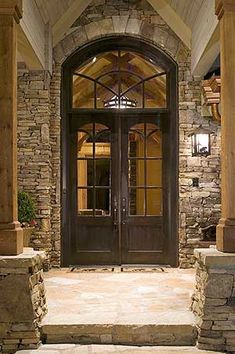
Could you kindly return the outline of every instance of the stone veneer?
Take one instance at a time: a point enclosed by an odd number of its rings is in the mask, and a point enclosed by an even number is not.
[[[21,67],[18,71],[18,180],[19,188],[31,193],[35,200],[37,208],[37,219],[39,225],[33,238],[32,243],[35,249],[43,249],[49,254],[52,248],[51,239],[51,219],[52,209],[51,202],[52,180],[52,158],[50,132],[51,119],[50,102],[50,84],[51,78],[48,72],[40,71],[35,71],[29,72]]]
[[[108,36],[117,35],[142,38],[151,44],[159,47],[175,59],[178,64],[179,94],[179,231],[180,267],[191,267],[195,260],[193,250],[197,247],[200,236],[200,228],[210,225],[217,224],[220,216],[220,129],[217,124],[208,119],[203,118],[201,114],[201,81],[193,78],[190,71],[191,60],[190,52],[164,21],[146,1],[119,1],[107,0],[95,0],[75,23],[63,40],[54,49],[54,65],[52,77],[47,73],[19,70],[18,134],[19,142],[19,187],[31,191],[36,200],[37,204],[40,227],[35,234],[32,245],[38,249],[45,249],[49,256],[51,265],[58,266],[60,262],[61,246],[61,226],[60,213],[61,207],[60,184],[60,169],[61,165],[60,150],[60,103],[61,65],[68,56],[79,47],[97,38]],[[191,157],[191,147],[189,134],[200,125],[204,127],[210,126],[213,131],[212,140],[212,154],[207,157]],[[199,188],[192,187],[192,177],[199,177]]]
[[[198,329],[198,348],[202,349],[220,351],[235,352],[235,255],[226,253],[219,252],[214,248],[195,250],[196,260],[197,258],[196,285],[192,300],[191,308],[196,317],[196,322]]]
[[[43,263],[46,255],[42,252],[36,252],[31,249],[25,248],[23,254],[16,256],[1,256],[0,259],[0,353],[14,353],[19,349],[26,349],[37,348],[40,343],[40,339],[39,324],[47,311],[45,293],[43,278]]]

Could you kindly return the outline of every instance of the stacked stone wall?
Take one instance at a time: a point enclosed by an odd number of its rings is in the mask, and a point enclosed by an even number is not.
[[[199,243],[203,236],[201,229],[211,225],[215,226],[218,222],[220,217],[221,203],[220,190],[220,146],[221,142],[220,131],[220,126],[208,118],[202,116],[201,92],[202,92],[200,81],[194,80],[191,75],[189,63],[181,63],[179,67],[179,247],[180,263],[181,267],[189,267],[193,265],[195,261],[194,254],[194,248],[198,247]],[[191,139],[190,134],[194,132],[199,126],[211,131],[211,154],[206,157],[200,157],[192,156],[191,147]],[[199,178],[199,187],[193,187],[193,178]]]
[[[37,214],[36,216],[38,224],[31,241],[31,246],[38,250],[45,250],[49,256],[51,249],[51,212],[52,208],[51,199],[51,191],[52,185],[51,181],[52,171],[52,155],[50,134],[51,124],[50,89],[50,76],[48,72],[42,71],[29,71],[21,67],[18,71],[18,108],[17,112],[18,116],[18,184],[19,190],[23,190],[30,193],[35,201]]]
[[[208,250],[196,251],[197,264],[196,265],[196,285],[192,300],[191,308],[195,315],[198,329],[198,348],[200,349],[231,352],[235,353],[235,260],[233,254],[225,254],[209,248]]]
[[[26,73],[21,77],[19,95],[21,102],[18,108],[19,115],[19,183],[20,187],[24,186],[33,192],[38,203],[39,210],[38,214],[39,218],[47,220],[48,231],[39,230],[34,239],[34,247],[46,249],[50,255],[52,264],[56,266],[60,265],[61,243],[61,197],[60,193],[61,179],[60,173],[61,165],[60,121],[61,117],[60,103],[61,72],[63,63],[69,55],[83,45],[100,37],[122,35],[132,37],[142,38],[151,44],[161,48],[177,62],[178,66],[179,90],[179,233],[180,267],[191,267],[195,261],[193,251],[198,245],[201,235],[200,231],[202,227],[217,224],[220,214],[220,127],[210,119],[202,117],[201,94],[201,81],[193,78],[191,74],[191,61],[190,52],[164,21],[146,1],[124,1],[117,2],[109,0],[95,0],[75,23],[65,37],[54,49],[54,68],[49,91],[50,100],[46,102],[47,108],[47,114],[41,118],[43,122],[39,120],[39,113],[36,108],[39,97],[31,97],[23,92],[28,90],[27,85],[31,86],[31,79],[32,73]],[[191,143],[189,134],[200,126],[213,130],[212,139],[212,154],[207,157],[191,157]],[[39,142],[41,138],[41,128],[44,123],[49,125],[49,142],[48,149],[43,145],[37,149],[32,144],[31,134],[36,137]],[[47,161],[45,171],[48,176],[47,182],[48,191],[44,190],[40,182],[40,169],[37,163],[39,156],[44,164],[44,156]],[[199,187],[192,187],[192,180],[195,176],[199,178]],[[38,202],[43,199],[43,204]],[[25,151],[28,147],[29,151]]]
[[[39,325],[47,310],[43,277],[43,263],[45,259],[44,254],[31,251],[27,254],[23,254],[16,257],[0,257],[0,353],[7,354],[15,353],[17,350],[38,348],[40,342],[40,334]]]

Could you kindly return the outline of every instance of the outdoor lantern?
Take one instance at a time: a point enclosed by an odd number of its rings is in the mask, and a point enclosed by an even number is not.
[[[191,138],[192,150],[192,156],[206,156],[210,155],[210,136],[211,132],[201,127],[197,128],[191,135],[190,133]]]

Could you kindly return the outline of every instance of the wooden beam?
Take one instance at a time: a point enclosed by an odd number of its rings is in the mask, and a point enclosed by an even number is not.
[[[23,17],[20,23],[20,29],[18,30],[19,48],[20,52],[30,69],[40,69],[45,68],[45,25],[43,21],[39,11],[34,1],[30,0],[23,0]]]
[[[191,48],[191,30],[174,10],[166,1],[167,0],[148,0],[148,1],[151,5],[163,19],[175,33],[182,41],[188,48]]]
[[[197,63],[193,63],[197,65],[192,67],[192,73],[194,77],[199,77],[201,78],[207,74],[216,59],[220,52],[220,35],[219,26],[217,26],[205,50],[202,54],[198,62]]]
[[[34,0],[23,0],[23,17],[17,29],[18,50],[26,65],[30,70],[43,70],[41,69],[52,71],[52,40],[51,27],[49,24],[45,24],[42,18],[39,10]]]
[[[0,151],[2,152],[0,155],[0,247],[0,255],[17,255],[23,252],[23,232],[18,221],[17,190],[17,66],[16,57],[17,53],[16,26],[22,16],[22,0],[9,0],[11,1],[0,0],[0,94]]]
[[[34,50],[21,26],[19,25],[18,24],[17,33],[17,38],[18,50],[21,58],[25,63],[27,67],[31,70],[41,70],[43,69],[43,65]]]
[[[93,0],[74,0],[73,2],[64,13],[60,18],[53,26],[52,30],[53,36],[53,46],[57,46],[55,45],[63,38],[64,34],[68,31],[71,26],[89,5],[92,1]]]
[[[234,0],[220,0],[216,2],[216,13],[220,21],[221,68],[221,111],[222,115],[221,124],[221,205],[221,218],[217,226],[216,239],[216,245],[218,251],[233,253],[235,252],[235,210],[234,206],[235,194],[235,158],[234,160],[235,152],[235,101],[234,97],[235,87],[235,5]]]
[[[193,27],[192,36],[192,59],[191,66],[193,76],[203,77],[208,71],[212,65],[219,53],[219,31],[218,20],[214,12],[214,0],[204,0],[201,8],[198,14],[197,18]]]

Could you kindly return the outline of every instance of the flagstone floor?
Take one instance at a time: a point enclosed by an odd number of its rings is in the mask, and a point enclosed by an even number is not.
[[[191,269],[187,270],[175,268],[164,268],[162,272],[160,268],[157,272],[80,272],[76,271],[72,272],[68,269],[58,269],[52,270],[45,274],[45,281],[47,293],[48,313],[43,321],[43,325],[70,324],[127,324],[165,324],[169,323],[174,324],[192,324],[194,320],[193,314],[189,311],[190,299],[193,289],[195,277],[195,271]]]
[[[55,345],[42,345],[39,349],[35,350],[25,350],[17,352],[19,354],[117,354],[115,353],[122,354],[219,354],[220,352],[209,351],[199,350],[193,347],[138,347],[106,345],[84,345],[84,346],[69,344],[59,344]]]

